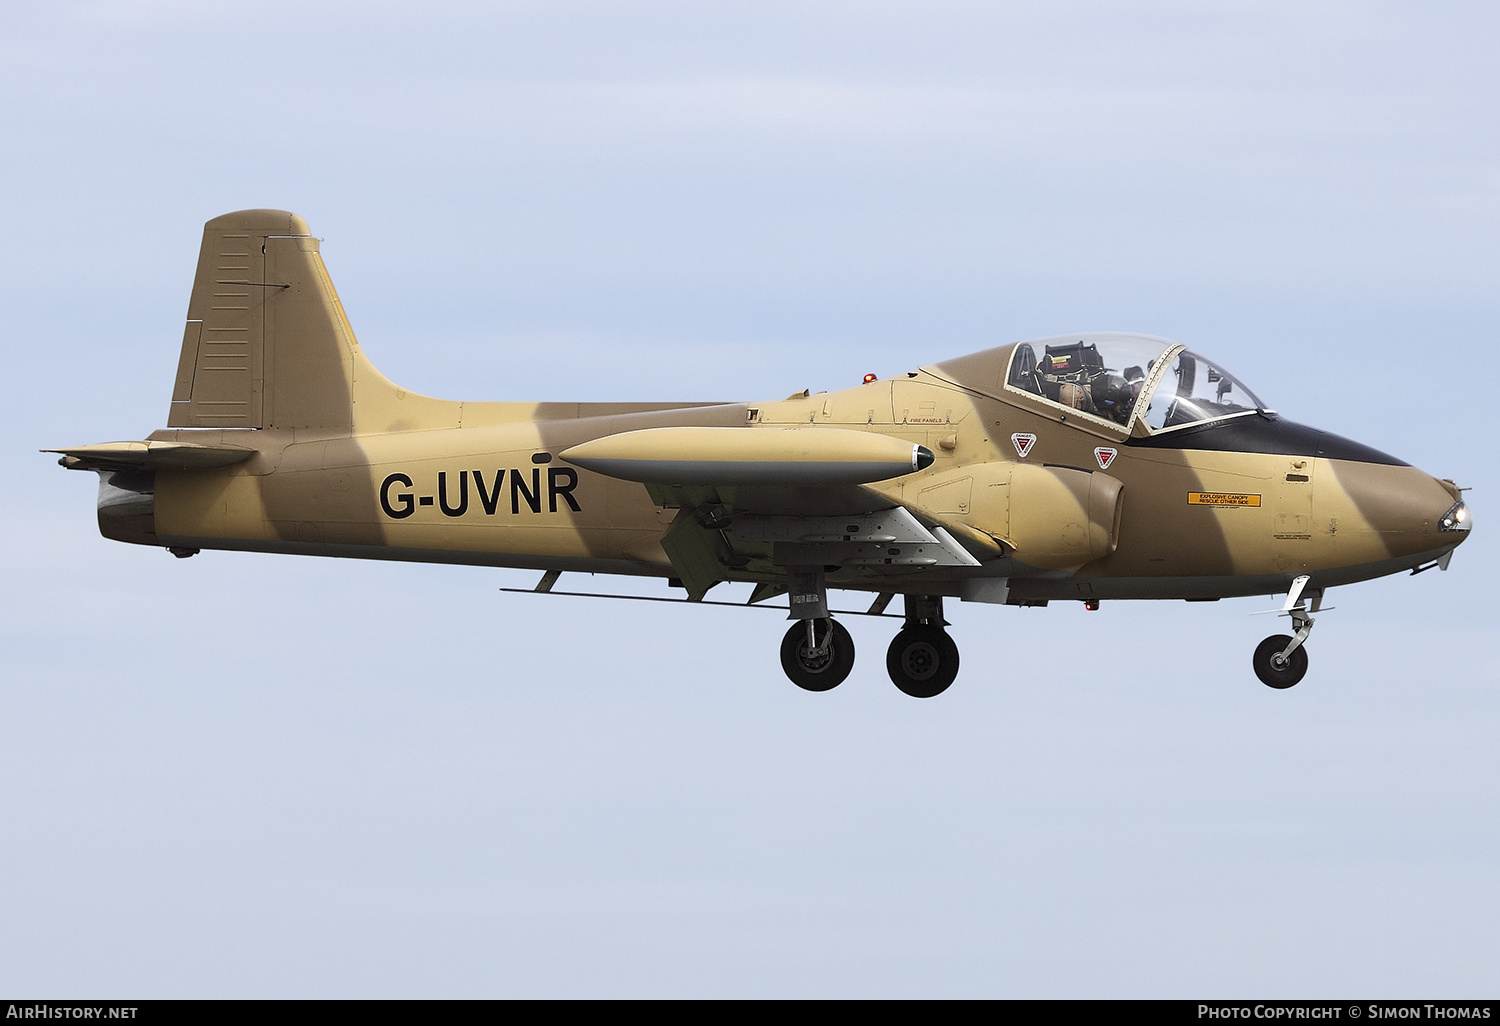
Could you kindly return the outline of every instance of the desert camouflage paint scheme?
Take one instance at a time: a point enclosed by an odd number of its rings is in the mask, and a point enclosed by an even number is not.
[[[146,440],[58,449],[64,466],[100,473],[99,527],[107,538],[168,548],[177,555],[221,548],[543,569],[547,591],[562,570],[668,577],[697,602],[719,581],[754,582],[753,602],[788,593],[792,626],[782,644],[783,667],[799,686],[823,691],[845,679],[853,662],[853,641],[827,610],[827,588],[876,592],[872,613],[902,594],[907,618],[886,659],[891,678],[907,693],[927,698],[948,687],[959,660],[942,618],[943,598],[1021,605],[1128,598],[1187,599],[1282,593],[1297,634],[1266,639],[1253,664],[1262,681],[1280,688],[1296,683],[1306,666],[1305,640],[1324,588],[1441,564],[1467,535],[1469,516],[1458,487],[1358,443],[1282,420],[1222,367],[1169,341],[1136,335],[1089,334],[1015,343],[844,390],[754,403],[476,403],[439,400],[401,390],[374,369],[356,340],[304,220],[287,212],[249,209],[207,222],[167,425]]]

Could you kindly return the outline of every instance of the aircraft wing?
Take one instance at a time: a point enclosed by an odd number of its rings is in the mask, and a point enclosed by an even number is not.
[[[974,566],[1003,552],[990,536],[889,496],[876,484],[930,467],[934,455],[923,446],[875,433],[834,428],[774,429],[671,427],[628,432],[596,439],[563,451],[560,458],[595,472],[643,484],[657,505],[680,510],[660,544],[693,600],[732,572],[760,563],[778,567],[835,565],[863,569],[870,576],[934,566]]]

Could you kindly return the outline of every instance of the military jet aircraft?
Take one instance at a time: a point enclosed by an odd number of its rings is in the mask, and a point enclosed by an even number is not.
[[[1255,674],[1275,689],[1296,685],[1307,669],[1306,641],[1327,588],[1446,564],[1472,525],[1460,488],[1370,447],[1283,419],[1222,365],[1167,339],[1112,333],[1067,335],[1001,346],[835,392],[739,403],[550,403],[441,401],[404,390],[379,374],[357,342],[305,221],[285,211],[243,210],[206,223],[166,428],[139,440],[56,449],[63,467],[99,472],[98,523],[106,538],[165,548],[179,557],[214,548],[541,569],[544,592],[566,571],[667,578],[696,602],[722,581],[752,583],[751,604],[786,595],[791,623],[779,650],[786,675],[807,691],[828,691],[851,673],[855,646],[829,606],[830,589],[872,593],[871,614],[902,596],[905,619],[887,654],[888,675],[905,694],[931,698],[954,681],[960,660],[942,612],[945,599],[1034,607],[1061,600],[1185,599],[1277,594],[1294,633],[1268,636],[1252,655]]]

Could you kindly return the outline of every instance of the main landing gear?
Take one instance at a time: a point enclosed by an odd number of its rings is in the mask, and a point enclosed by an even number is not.
[[[805,690],[818,692],[830,690],[845,680],[852,669],[855,656],[853,641],[846,628],[829,618],[824,570],[821,566],[788,567],[789,619],[795,621],[784,636],[780,649],[780,657],[784,671],[792,682]]]
[[[844,681],[854,667],[855,645],[847,630],[829,616],[822,568],[795,568],[789,571],[790,619],[794,620],[780,645],[781,664],[790,681],[807,691],[828,691]],[[930,698],[942,693],[953,683],[959,668],[959,650],[945,629],[941,596],[906,595],[905,624],[888,648],[886,664],[891,679],[902,692],[916,698]],[[875,612],[890,598],[886,595],[876,602]]]
[[[941,597],[906,595],[905,599],[906,611],[905,625],[892,641],[887,653],[887,669],[892,681],[903,693],[915,698],[930,698],[942,693],[954,682],[959,668],[959,653],[956,645],[946,631],[941,609]]]
[[[781,642],[780,656],[783,669],[791,681],[805,690],[816,692],[827,691],[843,682],[852,670],[855,657],[854,643],[847,629],[829,617],[794,621]]]
[[[1313,627],[1314,620],[1310,613],[1321,609],[1322,589],[1308,590],[1309,575],[1301,575],[1294,580],[1282,609],[1277,611],[1291,617],[1294,635],[1272,635],[1260,643],[1253,656],[1253,666],[1258,678],[1272,688],[1285,689],[1296,685],[1305,675],[1308,665],[1308,654],[1303,646]]]

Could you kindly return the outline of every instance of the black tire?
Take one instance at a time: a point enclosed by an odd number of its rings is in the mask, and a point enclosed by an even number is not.
[[[1276,665],[1276,657],[1292,642],[1292,637],[1287,635],[1277,635],[1266,638],[1256,649],[1253,658],[1253,665],[1257,676],[1267,686],[1278,689],[1285,689],[1296,685],[1305,675],[1308,665],[1308,657],[1305,646],[1299,646],[1287,659],[1284,665]]]
[[[891,680],[903,693],[916,698],[935,697],[947,689],[956,678],[959,667],[959,651],[951,637],[939,626],[917,625],[904,628],[894,638],[888,650],[887,667]]]
[[[809,653],[807,622],[799,620],[791,625],[783,639],[780,649],[781,663],[786,674],[793,683],[807,691],[820,692],[830,690],[844,681],[852,670],[855,658],[854,643],[847,629],[836,621],[829,619],[814,620],[817,641],[821,644],[831,628],[833,635],[831,646],[821,657],[814,658]]]

